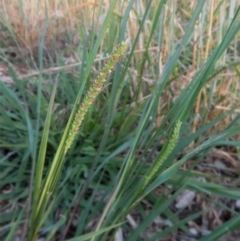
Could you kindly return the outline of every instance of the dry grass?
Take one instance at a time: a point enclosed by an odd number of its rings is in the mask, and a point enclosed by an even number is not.
[[[77,26],[78,24],[83,22],[83,19],[87,20],[87,16],[92,16],[93,9],[99,9],[93,1],[86,2],[84,1],[66,1],[50,0],[46,1],[42,0],[19,1],[13,0],[1,0],[0,7],[2,10],[1,21],[3,25],[9,24],[11,29],[18,41],[21,47],[26,48],[26,50],[31,51],[37,47],[39,39],[42,35],[47,19],[48,23],[46,38],[46,45],[55,39],[60,37],[67,32],[76,32]],[[85,21],[86,26],[90,21]]]

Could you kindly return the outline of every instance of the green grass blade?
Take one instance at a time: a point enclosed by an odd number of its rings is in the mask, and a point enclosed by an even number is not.
[[[213,231],[212,232],[211,234],[206,236],[206,237],[201,238],[199,241],[212,241],[219,240],[217,239],[223,236],[223,235],[233,231],[239,228],[240,224],[240,216],[238,215],[234,216],[236,217],[231,218],[231,219],[220,226]]]
[[[20,214],[19,214],[17,219],[15,223],[14,222],[10,232],[9,233],[5,240],[6,241],[11,241],[15,238],[14,237],[16,230],[20,223],[24,213],[24,209],[23,208]]]
[[[49,104],[43,132],[40,146],[39,150],[39,154],[37,164],[36,166],[34,186],[33,201],[32,215],[31,219],[33,223],[34,218],[35,219],[37,214],[37,210],[36,210],[39,199],[43,176],[43,169],[46,156],[46,153],[48,141],[49,132],[50,128],[52,113],[53,109],[54,101],[56,94],[58,82],[58,80],[56,80],[54,84],[54,86]]]
[[[123,223],[119,223],[119,224],[112,225],[106,228],[103,228],[97,231],[86,234],[79,237],[74,238],[66,240],[67,241],[80,241],[89,240],[89,239],[97,236],[101,234],[109,231],[115,228],[120,226]]]

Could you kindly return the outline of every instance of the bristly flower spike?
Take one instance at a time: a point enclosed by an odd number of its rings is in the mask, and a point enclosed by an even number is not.
[[[99,74],[97,78],[92,85],[89,90],[82,104],[80,102],[79,104],[79,108],[76,113],[73,123],[69,132],[68,137],[66,141],[65,152],[64,150],[65,154],[67,151],[71,146],[73,142],[75,137],[78,132],[85,115],[92,104],[95,100],[97,96],[101,91],[103,87],[103,86],[107,79],[109,74],[113,71],[115,66],[120,60],[123,56],[125,53],[127,49],[127,42],[123,42],[119,45],[118,45],[111,55],[109,59],[103,69]]]

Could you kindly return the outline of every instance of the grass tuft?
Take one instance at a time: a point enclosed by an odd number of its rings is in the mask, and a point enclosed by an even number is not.
[[[218,0],[190,1],[174,0],[124,1],[37,1],[8,1],[2,0],[0,7],[0,117],[0,240],[9,240],[13,238],[20,240],[94,240],[99,241],[119,239],[129,241],[141,240],[186,239],[207,240],[235,240],[239,235],[238,201],[240,197],[238,185],[240,116],[239,108],[239,70],[240,10],[236,1]]]

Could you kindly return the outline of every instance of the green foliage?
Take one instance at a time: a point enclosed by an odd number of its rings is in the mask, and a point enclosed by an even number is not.
[[[198,1],[194,11],[187,16],[187,23],[183,33],[174,30],[173,19],[165,22],[166,6],[171,1],[148,1],[143,12],[139,11],[137,31],[133,38],[123,43],[129,30],[129,15],[135,1],[130,1],[123,15],[115,17],[114,9],[118,2],[114,0],[109,7],[104,23],[96,35],[87,32],[83,25],[78,28],[82,40],[76,51],[82,63],[66,74],[62,59],[57,60],[60,67],[57,74],[49,74],[43,68],[43,55],[45,31],[39,44],[39,74],[37,79],[29,77],[20,80],[16,75],[7,61],[2,59],[7,63],[14,83],[9,85],[0,80],[0,165],[1,187],[0,200],[3,204],[0,217],[0,239],[10,240],[18,228],[23,230],[22,239],[35,240],[38,235],[46,240],[113,240],[117,230],[125,230],[127,241],[141,240],[142,233],[159,214],[164,216],[174,224],[155,235],[148,240],[158,240],[178,229],[185,233],[189,232],[187,222],[194,220],[221,203],[215,202],[208,209],[196,212],[182,219],[170,207],[182,191],[186,189],[196,192],[206,201],[219,197],[239,200],[239,191],[236,186],[226,187],[217,176],[194,170],[196,166],[204,163],[204,159],[215,147],[240,146],[234,138],[240,131],[239,116],[233,108],[206,122],[202,121],[192,133],[195,121],[195,104],[201,91],[213,84],[218,73],[228,68],[238,71],[236,62],[230,62],[223,67],[217,67],[222,57],[231,46],[240,29],[239,17],[240,7],[236,10],[221,41],[215,47],[187,85],[182,88],[180,92],[173,92],[174,98],[165,99],[166,95],[172,95],[172,85],[179,84],[181,74],[187,67],[182,64],[182,52],[187,52],[187,56],[191,55],[190,46],[194,45],[194,36],[195,26],[202,16],[205,1]],[[201,240],[214,240],[238,227],[239,221],[235,211],[223,206],[233,215],[230,219]],[[168,23],[171,30],[171,50],[162,68],[161,53],[165,46],[163,26]],[[137,211],[142,221],[134,228],[124,221],[133,211]],[[117,43],[121,43],[107,59],[107,63],[101,60],[95,60],[97,54],[106,51],[110,53]],[[219,131],[213,129],[227,117],[231,117],[230,122]],[[152,205],[150,213],[145,210],[142,200],[148,201]],[[144,44],[144,49],[139,58],[137,46]],[[159,51],[151,50],[152,43],[156,44]],[[123,57],[127,47],[127,42],[131,50]],[[208,91],[214,99],[213,87]],[[204,113],[209,113],[208,106],[204,106]],[[21,210],[22,202],[26,207],[23,214]],[[74,234],[69,231],[74,222]],[[148,29],[147,39],[142,37]],[[160,195],[154,192],[161,187]],[[204,177],[207,181],[203,182],[198,179]],[[149,28],[146,27],[149,19],[151,23]],[[182,169],[184,164],[188,164],[188,168]],[[96,224],[91,226],[94,220]],[[189,62],[184,59],[183,63]],[[209,100],[211,106],[213,101]]]

